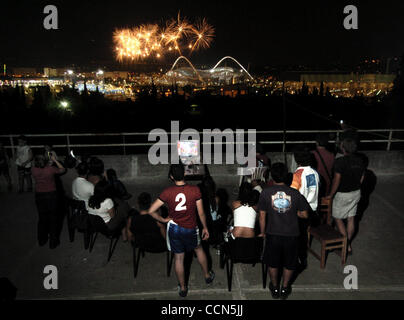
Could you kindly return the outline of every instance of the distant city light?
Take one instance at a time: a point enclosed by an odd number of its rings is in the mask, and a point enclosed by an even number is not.
[[[104,71],[102,70],[98,70],[96,74],[97,75],[103,75],[104,73]]]
[[[67,74],[70,75],[72,75],[74,72],[71,70],[67,70]]]
[[[66,101],[63,101],[60,103],[61,107],[62,107],[66,109],[69,105],[70,104]]]

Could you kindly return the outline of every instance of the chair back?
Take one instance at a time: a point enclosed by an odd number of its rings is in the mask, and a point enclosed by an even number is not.
[[[89,224],[91,232],[98,232],[108,237],[112,235],[112,234],[108,227],[104,221],[101,217],[97,215],[89,214],[88,216]]]
[[[161,234],[155,233],[135,233],[134,236],[134,246],[143,250],[147,252],[156,253],[164,252],[168,250],[167,247],[166,241],[164,239]]]
[[[263,246],[263,238],[257,237],[252,238],[236,238],[231,246],[230,252],[232,259],[238,262],[242,262],[247,263],[256,262],[260,260]]]
[[[318,212],[323,214],[325,215],[325,219],[324,219],[328,225],[331,225],[332,219],[332,201],[333,200],[322,197],[320,200],[318,211]]]

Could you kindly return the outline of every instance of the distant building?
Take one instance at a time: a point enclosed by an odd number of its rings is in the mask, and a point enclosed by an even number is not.
[[[103,73],[104,78],[119,79],[119,78],[124,79],[128,79],[129,75],[129,72],[127,71],[107,71]]]
[[[22,67],[18,68],[16,67],[12,69],[12,75],[15,77],[36,77],[41,75],[40,72],[37,72],[36,68]]]

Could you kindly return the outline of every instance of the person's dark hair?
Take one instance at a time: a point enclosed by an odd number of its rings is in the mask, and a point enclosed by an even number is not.
[[[326,147],[328,145],[329,141],[329,135],[326,133],[318,133],[315,138],[315,140],[318,144],[318,145],[322,147]]]
[[[216,185],[213,179],[210,175],[208,175],[203,177],[202,181],[202,185],[203,191],[202,189],[202,194],[204,194],[210,205],[213,210],[216,210],[216,198],[215,200],[216,192]]]
[[[183,165],[181,164],[172,164],[170,167],[169,173],[169,177],[173,176],[171,177],[175,180],[173,181],[180,181],[184,180],[185,170]]]
[[[107,181],[103,180],[102,180],[96,184],[94,188],[94,192],[93,196],[91,196],[88,202],[89,207],[95,209],[99,209],[101,205],[101,203],[105,201],[106,199],[111,197],[110,188],[110,186]]]
[[[79,176],[86,176],[88,173],[88,167],[87,163],[83,162],[82,162],[77,165],[76,170]]]
[[[77,163],[76,159],[69,155],[67,156],[66,157],[64,162],[64,166],[68,169],[70,169],[75,168],[75,167]]]
[[[151,204],[152,201],[151,196],[149,193],[143,192],[138,196],[137,200],[139,208],[139,210],[147,210],[150,208]]]
[[[265,154],[264,149],[262,145],[263,144],[257,143],[256,146],[256,153],[261,154],[259,155],[263,155]]]
[[[243,182],[240,186],[239,189],[238,200],[242,203],[240,204],[244,205],[248,204],[250,199],[250,195],[253,190],[252,186],[251,184],[247,182]]]
[[[355,140],[350,138],[349,138],[342,140],[342,147],[345,152],[349,154],[353,154],[356,153],[357,149],[357,144]]]
[[[312,155],[307,148],[303,147],[302,147],[294,151],[294,156],[296,163],[300,166],[311,166],[312,164]]]
[[[251,206],[256,206],[254,205],[258,204],[260,196],[260,192],[256,190],[252,190],[249,196],[248,205]]]
[[[91,157],[88,162],[89,174],[95,176],[102,176],[104,172],[104,164],[102,160],[96,157]]]
[[[46,166],[47,162],[44,156],[42,155],[36,155],[34,159],[34,166],[38,168],[44,168]]]
[[[26,136],[22,135],[21,135],[19,136],[18,136],[17,140],[22,140],[26,142],[27,142],[27,140]]]
[[[106,171],[107,179],[110,181],[116,180],[117,179],[117,175],[115,170],[111,168]]]
[[[287,180],[288,171],[285,164],[283,163],[278,162],[278,163],[273,164],[271,168],[271,175],[273,180],[277,183],[285,183]]]
[[[218,204],[219,206],[228,204],[229,199],[229,195],[225,188],[218,188],[216,192],[216,196],[218,199]]]

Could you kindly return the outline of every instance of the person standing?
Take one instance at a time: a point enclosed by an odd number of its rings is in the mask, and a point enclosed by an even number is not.
[[[294,157],[298,166],[293,175],[293,179],[291,187],[299,191],[306,199],[310,206],[310,210],[309,217],[314,215],[312,214],[317,211],[319,192],[319,173],[311,167],[312,161],[312,154],[305,148],[294,153]],[[309,224],[309,220],[299,218],[300,239],[299,242],[299,257],[300,267],[304,270],[307,266],[307,229]]]
[[[355,230],[355,223],[354,219],[357,211],[357,207],[361,197],[361,185],[364,179],[365,167],[361,158],[361,157],[355,154],[357,150],[357,142],[353,139],[349,138],[342,141],[341,146],[343,156],[335,160],[334,167],[334,177],[330,194],[326,197],[333,200],[332,205],[332,215],[335,219],[336,224],[338,229],[342,235],[347,236],[348,240],[348,254],[352,254],[352,248],[351,243]],[[346,228],[343,220],[347,219],[347,228]]]
[[[207,257],[200,243],[201,241],[197,224],[197,220],[196,211],[197,211],[203,228],[202,233],[202,240],[208,240],[209,234],[206,223],[206,218],[204,213],[201,193],[199,187],[186,184],[184,177],[184,166],[181,164],[174,164],[170,166],[169,177],[174,183],[174,185],[165,189],[155,201],[149,209],[149,214],[158,221],[164,223],[168,223],[167,228],[167,245],[170,251],[174,253],[176,275],[179,282],[178,290],[181,297],[186,297],[188,292],[188,288],[185,283],[184,258],[186,251],[195,251],[198,261],[201,266],[207,284],[211,283],[214,279],[215,275],[213,271],[208,269]],[[157,212],[160,207],[165,204],[167,204],[169,212],[168,218],[161,217]]]
[[[272,297],[276,299],[278,298],[287,299],[291,291],[290,281],[297,266],[299,243],[299,230],[298,217],[307,219],[310,206],[304,197],[296,190],[286,185],[288,171],[284,163],[277,163],[272,166],[271,172],[274,182],[273,186],[264,189],[260,196],[258,207],[260,214],[260,237],[265,237],[265,247],[263,255],[263,261],[269,268],[270,283],[269,287]],[[282,287],[278,281],[278,272],[283,266]]]
[[[55,175],[59,174],[63,174],[65,170],[62,164],[56,160],[54,156],[51,157],[52,162],[56,164],[56,167],[47,165],[47,161],[43,155],[37,155],[34,160],[34,166],[32,169],[32,175],[35,181],[35,200],[39,216],[38,225],[38,241],[40,246],[45,245],[49,239],[50,250],[56,248],[60,243],[58,231],[58,196],[55,179]]]
[[[320,176],[323,183],[320,186],[320,192],[319,196],[323,197],[329,194],[331,186],[332,180],[332,172],[335,158],[334,154],[326,149],[328,142],[328,134],[324,133],[321,133],[316,136],[316,149],[312,151],[313,154],[316,160],[316,169]]]
[[[18,136],[18,145],[16,149],[16,158],[15,162],[17,166],[18,173],[19,187],[19,193],[24,192],[24,182],[26,179],[27,185],[27,191],[30,192],[32,191],[31,164],[33,158],[33,154],[31,148],[27,144],[27,140],[25,136]]]
[[[5,178],[7,183],[8,191],[10,191],[12,190],[12,186],[11,179],[9,172],[9,159],[7,155],[6,151],[2,143],[0,141],[0,177],[2,174]]]

